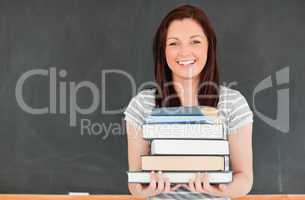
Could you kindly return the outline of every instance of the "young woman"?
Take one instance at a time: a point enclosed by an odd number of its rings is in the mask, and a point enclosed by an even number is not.
[[[155,67],[155,79],[157,86],[155,89],[147,89],[143,90],[133,97],[124,113],[127,127],[129,171],[136,171],[141,170],[141,164],[140,155],[149,155],[150,143],[142,138],[142,126],[144,118],[148,116],[154,107],[189,106],[211,106],[216,107],[219,111],[220,116],[223,120],[227,130],[230,149],[230,162],[233,173],[233,182],[226,184],[211,185],[206,174],[198,174],[195,179],[191,179],[188,184],[181,184],[171,185],[168,178],[161,174],[163,172],[151,172],[151,181],[149,185],[139,184],[129,184],[129,190],[133,195],[145,197],[153,197],[163,199],[170,198],[197,199],[204,198],[206,195],[231,198],[245,195],[250,192],[253,181],[252,152],[252,132],[253,114],[248,105],[246,100],[242,94],[236,90],[219,85],[219,78],[216,51],[216,36],[208,18],[202,10],[196,7],[188,5],[184,5],[174,9],[166,15],[155,34],[153,48]]]

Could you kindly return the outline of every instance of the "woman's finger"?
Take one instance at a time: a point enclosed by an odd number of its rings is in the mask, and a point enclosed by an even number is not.
[[[177,184],[171,188],[171,191],[174,191],[183,186],[181,185],[183,184]]]
[[[192,178],[189,180],[189,190],[193,192],[196,192],[194,185],[195,183],[194,184],[195,180],[196,179]]]
[[[219,186],[218,186],[221,191],[224,192],[226,190],[227,186],[226,184],[219,184]]]
[[[195,180],[195,189],[196,191],[201,193],[202,191],[203,193],[202,179],[202,175],[199,171],[199,174],[198,172]]]
[[[203,177],[202,175],[202,180],[204,188],[204,190],[208,190],[210,185],[208,178],[206,173],[204,173]]]
[[[157,175],[157,186],[156,193],[158,194],[162,192],[163,192],[164,187],[164,183],[162,175],[162,173],[160,170]]]
[[[154,171],[153,170],[150,174],[150,183],[148,187],[146,188],[151,191],[155,191],[156,187],[156,176]]]
[[[163,179],[165,183],[164,193],[165,192],[167,193],[170,192],[170,181],[168,177],[164,176],[163,175]]]
[[[204,193],[208,194],[212,195],[210,194],[216,194],[214,193],[218,191],[215,191],[213,187],[211,187],[209,180],[208,174],[206,173],[205,173],[202,178],[203,186],[204,187],[203,190]]]
[[[135,190],[140,193],[141,191],[142,193],[142,184],[137,183],[136,185],[135,183]]]

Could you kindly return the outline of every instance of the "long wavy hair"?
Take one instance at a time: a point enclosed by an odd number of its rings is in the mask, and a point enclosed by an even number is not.
[[[209,106],[216,107],[219,99],[219,74],[217,62],[216,41],[216,35],[207,16],[204,11],[196,7],[189,5],[181,5],[168,13],[161,22],[157,30],[153,39],[153,50],[155,81],[157,85],[156,93],[155,95],[156,107],[166,107],[181,106],[181,102],[172,83],[172,72],[167,63],[166,59],[165,50],[167,34],[169,25],[175,20],[181,20],[188,18],[195,20],[203,29],[208,41],[208,52],[206,64],[201,72],[199,76],[198,102],[200,106]]]

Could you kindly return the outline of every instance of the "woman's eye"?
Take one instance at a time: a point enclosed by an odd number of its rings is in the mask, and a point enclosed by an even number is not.
[[[190,43],[195,44],[197,44],[202,43],[200,41],[196,40],[195,40]]]
[[[175,42],[171,42],[173,43],[169,43],[169,46],[176,46],[178,44]]]

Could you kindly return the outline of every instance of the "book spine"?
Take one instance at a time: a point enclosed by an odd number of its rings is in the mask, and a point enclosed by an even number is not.
[[[224,156],[224,171],[229,171],[230,169],[230,161],[229,156]]]

